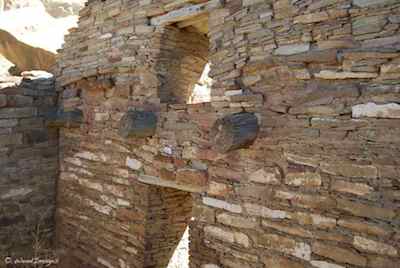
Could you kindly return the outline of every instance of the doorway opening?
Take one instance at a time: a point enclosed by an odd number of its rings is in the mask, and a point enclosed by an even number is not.
[[[204,14],[158,28],[159,33],[160,51],[155,67],[160,83],[158,94],[161,103],[168,104],[193,104],[209,102],[212,81],[209,75],[210,70],[209,57],[208,14]],[[189,268],[190,252],[189,248],[191,232],[195,227],[190,228],[195,222],[192,211],[193,203],[192,193],[172,188],[154,186],[151,191],[150,206],[148,218],[148,224],[146,252],[148,252],[145,262],[145,268]]]
[[[189,268],[189,224],[192,218],[192,210],[193,202],[191,193],[171,188],[152,186],[149,201],[149,213],[147,219],[147,237],[145,267],[148,268]]]

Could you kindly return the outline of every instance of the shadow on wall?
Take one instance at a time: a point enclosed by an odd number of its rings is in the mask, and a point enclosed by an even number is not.
[[[191,32],[171,26],[163,28],[162,39],[161,43],[165,45],[161,48],[161,52],[158,63],[155,64],[157,72],[160,76],[161,83],[158,94],[162,103],[174,104],[176,103],[183,104],[189,103],[192,92],[202,75],[205,67],[208,62],[208,50],[209,40],[204,34]]]
[[[22,42],[17,39],[12,35],[6,31],[0,29],[0,54],[4,56],[7,60],[15,64],[15,67],[11,68],[10,73],[14,75],[19,75],[22,71],[37,70],[44,70],[49,72],[55,63],[56,55],[43,49],[39,48],[33,47]]]

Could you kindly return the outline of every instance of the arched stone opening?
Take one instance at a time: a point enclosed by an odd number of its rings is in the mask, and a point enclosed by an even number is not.
[[[158,93],[161,104],[191,104],[210,101],[211,79],[207,76],[210,69],[209,58],[208,13],[186,20],[176,22],[167,26],[157,28],[156,32],[161,35],[159,48],[160,53],[154,66],[159,80]],[[197,241],[201,237],[194,233],[192,242],[191,232],[197,233],[193,209],[197,192],[174,186],[169,186],[141,180],[150,185],[149,204],[146,232],[146,254],[144,267],[149,268],[188,268],[191,255],[189,243],[197,246]],[[165,182],[169,180],[167,174],[161,174],[161,180]],[[170,174],[173,178],[177,174]]]
[[[162,29],[162,36],[159,60],[156,64],[157,71],[161,84],[158,92],[161,103],[176,104],[181,104],[199,102],[197,98],[193,95],[195,88],[198,92],[203,87],[206,91],[201,100],[209,101],[209,94],[206,87],[210,85],[210,80],[207,75],[209,69],[208,60],[208,49],[209,41],[207,35],[196,28],[192,26],[181,28],[177,24],[166,27]]]

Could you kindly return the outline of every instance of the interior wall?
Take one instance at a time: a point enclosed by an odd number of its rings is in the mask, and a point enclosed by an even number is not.
[[[55,90],[54,78],[40,72],[24,73],[25,78],[17,77],[10,77],[0,82],[0,261],[1,266],[5,257],[10,257],[14,260],[22,257],[27,258],[47,256],[54,257],[54,235],[55,231],[54,216],[56,207],[55,196],[56,182],[58,174],[58,130],[46,127],[46,115],[54,111],[56,107],[57,94]]]

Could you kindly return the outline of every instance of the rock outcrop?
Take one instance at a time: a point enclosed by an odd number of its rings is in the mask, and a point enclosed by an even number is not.
[[[13,63],[16,67],[13,72],[13,74],[19,73],[24,71],[33,70],[44,70],[49,71],[55,62],[55,54],[52,53],[40,48],[33,47],[22,42],[17,39],[12,35],[6,31],[0,29],[0,54],[4,56],[7,60]]]

